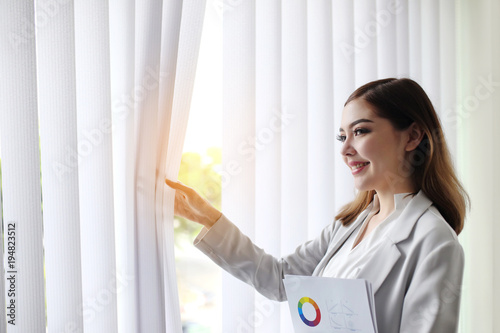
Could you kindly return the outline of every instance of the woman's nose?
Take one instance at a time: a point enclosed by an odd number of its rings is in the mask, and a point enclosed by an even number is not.
[[[356,152],[353,146],[350,138],[347,138],[344,142],[342,146],[341,153],[342,156],[351,156],[355,155],[355,151]]]

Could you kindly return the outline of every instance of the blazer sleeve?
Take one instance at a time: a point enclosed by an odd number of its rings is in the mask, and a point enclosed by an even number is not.
[[[458,328],[459,309],[464,263],[464,253],[459,241],[455,239],[438,246],[425,257],[421,263],[417,266],[404,299],[400,332],[440,332],[445,333],[456,332]]]
[[[224,215],[208,230],[204,228],[194,241],[194,245],[214,261],[219,266],[237,278],[250,285],[267,298],[279,301],[286,301],[286,294],[284,289],[283,280],[285,274],[292,275],[311,275],[326,252],[333,232],[333,224],[326,227],[318,237],[299,246],[294,253],[279,259],[272,256],[257,246],[232,223]]]

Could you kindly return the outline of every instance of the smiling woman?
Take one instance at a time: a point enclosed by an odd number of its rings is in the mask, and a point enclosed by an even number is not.
[[[339,137],[344,144],[342,151],[344,161],[350,166],[365,163],[371,164],[359,168],[353,167],[353,173],[356,187],[361,190],[355,200],[344,208],[336,217],[346,225],[352,222],[357,214],[366,208],[376,192],[381,198],[384,192],[406,193],[417,193],[421,188],[434,203],[450,226],[459,234],[463,227],[468,198],[454,171],[449,152],[439,119],[431,102],[421,87],[415,82],[409,79],[386,79],[372,82],[357,89],[346,101],[341,124],[348,123],[352,135],[341,134],[346,132],[341,128]],[[370,173],[372,181],[377,181],[378,184],[361,184],[368,181]],[[366,128],[360,127],[361,122],[367,124]],[[370,158],[376,159],[377,163],[372,164]],[[363,159],[365,155],[368,160],[356,161],[356,159]],[[390,209],[392,200],[387,200]],[[353,141],[346,141],[348,136]]]

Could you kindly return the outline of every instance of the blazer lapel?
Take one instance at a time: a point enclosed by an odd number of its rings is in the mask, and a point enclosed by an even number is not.
[[[384,242],[377,250],[372,259],[358,272],[357,277],[371,282],[374,295],[377,292],[383,282],[389,274],[397,260],[400,258],[401,254],[394,243],[390,242]]]
[[[313,273],[313,276],[322,276],[323,271],[330,260],[337,251],[344,243],[351,234],[352,234],[359,224],[361,224],[369,213],[372,206],[371,203],[358,217],[356,220],[346,227],[341,226],[334,236],[330,242],[330,245],[327,252],[321,261],[318,265]]]
[[[357,277],[368,280],[372,283],[373,293],[377,292],[383,282],[389,274],[396,262],[400,258],[401,254],[396,244],[407,239],[420,216],[433,204],[421,190],[412,200],[405,209],[397,220],[399,221],[397,228],[392,228],[391,232],[387,235],[387,241],[382,244],[376,251],[373,256],[372,260],[368,263],[358,272]]]
[[[399,223],[397,228],[392,228],[391,232],[389,233],[388,238],[395,244],[405,240],[408,238],[418,220],[432,204],[432,201],[421,191],[415,195],[415,196],[401,214],[398,219]]]

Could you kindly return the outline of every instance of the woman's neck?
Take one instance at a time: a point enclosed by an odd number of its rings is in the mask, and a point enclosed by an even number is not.
[[[379,212],[377,213],[378,217],[383,219],[390,215],[394,210],[395,209],[394,194],[388,193],[387,194],[383,194],[377,193],[377,194],[379,201]]]
[[[415,189],[411,186],[407,186],[399,188],[395,191],[376,191],[379,201],[379,206],[380,208],[378,214],[380,218],[385,218],[393,212],[395,208],[395,202],[394,195],[401,193],[416,193]]]

